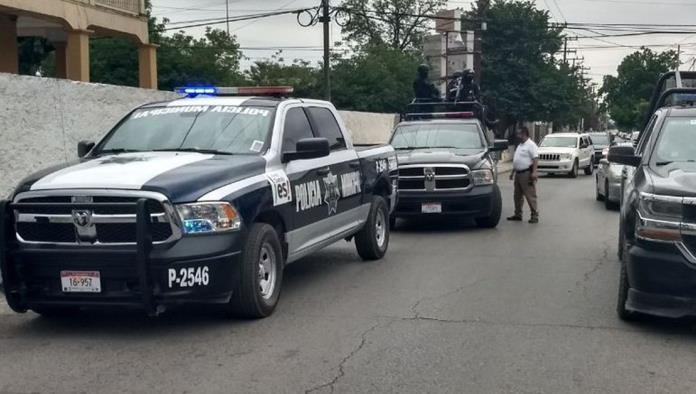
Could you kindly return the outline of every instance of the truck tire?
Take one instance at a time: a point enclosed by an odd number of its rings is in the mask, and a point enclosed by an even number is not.
[[[238,286],[230,302],[230,314],[239,317],[255,319],[270,316],[273,312],[278,302],[283,278],[284,260],[281,245],[278,234],[271,225],[264,223],[255,223],[251,227],[247,241],[244,247],[240,269],[240,276]]]
[[[356,248],[358,253],[362,259],[367,261],[380,259],[385,255],[388,248],[390,235],[389,214],[386,201],[382,196],[374,196],[372,202],[368,218],[362,230],[356,234],[355,239]]]
[[[502,199],[500,190],[498,186],[494,184],[494,192],[492,196],[492,210],[491,215],[486,217],[476,218],[475,221],[478,227],[483,228],[495,228],[499,223],[501,217],[502,211]]]
[[[604,197],[600,194],[599,189],[599,179],[597,174],[596,179],[595,191],[596,193],[596,201],[603,201],[604,199]]]
[[[587,167],[584,168],[584,171],[585,175],[592,175],[594,171],[594,168],[593,159],[591,158]]]
[[[604,201],[606,210],[614,210],[617,208],[617,204],[609,199],[609,187],[608,180],[607,180],[604,187],[605,192],[605,196]]]
[[[577,159],[576,159],[571,170],[568,174],[569,177],[572,178],[577,178],[578,174],[579,163]]]

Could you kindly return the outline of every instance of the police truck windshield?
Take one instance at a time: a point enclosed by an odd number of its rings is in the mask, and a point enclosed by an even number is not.
[[[540,146],[543,147],[549,147],[560,148],[558,147],[567,148],[577,148],[578,137],[562,137],[546,136]]]
[[[136,110],[109,134],[98,149],[97,153],[133,152],[146,151],[192,151],[225,154],[260,154],[264,148],[269,135],[275,110],[271,108],[228,106],[223,105],[217,106],[188,106],[150,107]]]
[[[440,124],[428,123],[426,124],[416,124],[404,125],[397,128],[391,142],[392,146],[397,150],[428,149],[435,149],[437,148],[450,149],[475,150],[480,151],[485,149],[485,142],[479,128],[474,124],[463,124],[459,123],[445,124]]]

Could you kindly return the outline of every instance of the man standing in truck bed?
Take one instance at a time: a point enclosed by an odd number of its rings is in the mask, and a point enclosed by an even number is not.
[[[509,221],[522,221],[522,211],[525,197],[530,207],[531,213],[530,223],[539,223],[538,214],[536,184],[538,176],[537,172],[538,158],[538,147],[529,137],[529,129],[523,126],[518,132],[518,138],[520,142],[516,149],[513,160],[513,170],[509,178],[514,181],[514,199],[515,211],[514,215],[508,218]]]

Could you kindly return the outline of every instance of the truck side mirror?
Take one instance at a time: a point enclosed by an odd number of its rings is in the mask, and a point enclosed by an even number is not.
[[[617,146],[609,148],[609,152],[608,157],[609,162],[616,163],[633,167],[639,166],[641,161],[641,157],[635,155],[635,148],[632,146]]]
[[[330,145],[328,139],[324,138],[305,138],[298,141],[296,145],[296,150],[293,152],[284,152],[282,155],[282,162],[284,163],[295,160],[311,159],[316,158],[325,157],[330,154]]]
[[[95,145],[95,142],[91,141],[87,141],[83,140],[78,143],[77,149],[78,153],[78,157],[81,158],[85,157],[92,149]]]
[[[507,140],[501,139],[496,139],[493,145],[488,149],[492,152],[497,152],[507,150],[509,145]]]

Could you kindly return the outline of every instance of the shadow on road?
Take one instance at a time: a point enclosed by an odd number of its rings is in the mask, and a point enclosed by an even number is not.
[[[242,329],[272,322],[286,312],[295,297],[302,297],[302,293],[313,293],[311,286],[321,286],[322,281],[341,277],[342,271],[363,265],[369,269],[369,264],[361,261],[351,244],[345,244],[340,248],[330,248],[303,259],[288,266],[284,272],[283,293],[275,314],[269,318],[257,320],[238,319],[226,316],[223,305],[189,305],[173,307],[157,317],[148,317],[142,311],[121,309],[101,310],[86,309],[66,316],[47,318],[28,312],[29,319],[9,326],[0,334],[0,338],[38,338],[55,337],[98,338],[102,337],[117,338],[159,339],[163,336],[185,333],[205,333],[209,331]]]
[[[431,217],[423,216],[422,217],[405,219],[398,219],[396,229],[393,229],[394,232],[413,233],[440,233],[463,232],[470,232],[478,230],[483,231],[486,230],[478,228],[473,220],[465,218],[434,216]]]

